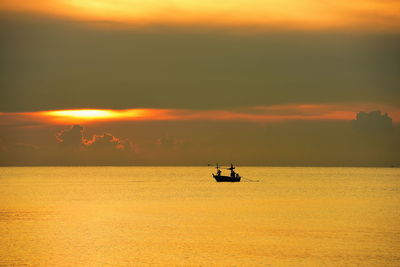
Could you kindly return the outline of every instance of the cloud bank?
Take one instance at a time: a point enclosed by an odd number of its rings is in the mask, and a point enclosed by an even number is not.
[[[400,106],[399,85],[400,38],[398,33],[378,32],[356,34],[340,31],[323,31],[301,32],[282,30],[275,30],[260,32],[249,29],[227,32],[221,29],[159,26],[118,30],[88,27],[77,22],[13,14],[0,16],[0,33],[2,40],[0,47],[2,62],[0,69],[0,112],[24,112],[50,110],[81,109],[219,109],[304,103],[315,104],[325,104],[349,102],[374,102]]]
[[[0,165],[118,165],[205,165],[217,162],[235,162],[240,165],[308,166],[397,166],[400,162],[400,129],[398,124],[392,124],[388,115],[376,112],[361,112],[353,116],[354,120],[294,120],[269,123],[254,123],[246,121],[184,121],[180,120],[166,121],[123,121],[89,125],[84,128],[78,124],[61,130],[59,126],[48,125],[28,128],[0,126]]]
[[[142,121],[244,121],[262,123],[296,120],[326,120],[324,121],[334,120],[351,121],[359,109],[369,110],[373,110],[378,107],[387,111],[395,123],[400,123],[400,109],[390,105],[382,105],[370,103],[344,103],[340,104],[311,104],[279,105],[248,107],[244,107],[232,109],[205,110],[185,109],[139,109],[117,110],[86,109],[46,111],[17,113],[9,112],[0,113],[0,124],[9,125],[56,124],[99,123],[105,122],[122,121],[129,121],[133,122]],[[79,131],[77,128],[74,133],[78,135]]]

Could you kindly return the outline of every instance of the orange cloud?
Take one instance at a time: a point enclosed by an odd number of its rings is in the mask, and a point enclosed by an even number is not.
[[[117,110],[95,109],[61,110],[18,113],[0,113],[0,117],[2,124],[17,123],[22,125],[31,123],[48,124],[75,124],[106,121],[160,121],[183,120],[205,120],[238,121],[269,122],[291,120],[353,120],[357,112],[364,111],[380,110],[388,113],[395,123],[400,123],[400,109],[391,106],[363,103],[354,103],[352,104],[336,104],[306,105],[302,104],[296,105],[275,105],[271,106],[246,108],[231,110],[198,110],[176,109],[137,109]]]
[[[341,28],[346,29],[350,28],[399,29],[400,25],[400,2],[392,0],[387,1],[375,0],[338,0],[334,1],[312,0],[297,1],[293,0],[266,0],[262,1],[254,0],[221,1],[203,0],[146,1],[138,0],[49,0],[35,1],[13,0],[3,0],[0,5],[0,9],[7,10],[29,12],[36,12],[69,17],[74,19],[119,22],[141,24],[157,24],[161,23],[172,24],[239,25],[252,25],[311,29],[332,28]]]

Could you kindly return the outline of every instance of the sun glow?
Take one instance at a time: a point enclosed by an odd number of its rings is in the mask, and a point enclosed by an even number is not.
[[[62,122],[77,121],[77,122],[81,121],[108,120],[138,120],[151,117],[157,115],[154,111],[147,109],[138,109],[118,110],[96,109],[78,109],[74,110],[64,110],[44,111],[37,114],[40,116],[49,118],[51,120]]]
[[[48,115],[62,117],[83,118],[93,119],[98,118],[106,118],[115,117],[116,113],[115,111],[107,110],[94,110],[86,109],[84,110],[65,110],[51,111],[47,112]]]
[[[25,121],[33,121],[38,123],[61,124],[73,124],[97,122],[118,121],[238,121],[267,122],[295,120],[334,120],[351,121],[359,111],[367,111],[380,110],[388,113],[395,123],[400,123],[400,110],[394,106],[366,103],[355,103],[351,104],[329,104],[311,105],[307,104],[285,105],[261,106],[227,110],[200,110],[178,109],[128,109],[122,110],[100,109],[82,109],[60,110],[17,113],[0,113],[0,125]]]

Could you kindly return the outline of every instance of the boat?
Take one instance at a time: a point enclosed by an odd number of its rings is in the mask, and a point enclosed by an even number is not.
[[[230,176],[225,176],[220,174],[222,174],[221,167],[217,164],[216,163],[217,174],[212,174],[214,178],[217,182],[240,182],[241,178],[241,176],[233,170],[235,169],[235,168],[231,162],[231,166],[228,168],[225,169],[232,171],[230,172]]]

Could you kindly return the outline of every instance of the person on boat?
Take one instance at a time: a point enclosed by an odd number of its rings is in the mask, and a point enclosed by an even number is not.
[[[217,176],[220,176],[221,174],[221,170],[219,168],[217,171]]]
[[[231,171],[231,175],[230,173],[231,177],[235,177],[236,174],[234,170],[232,168]]]

